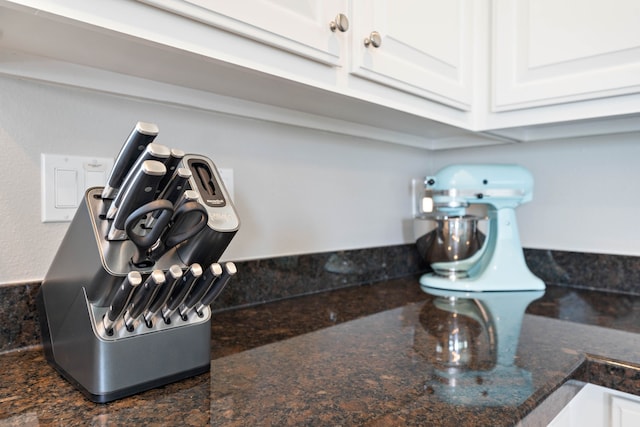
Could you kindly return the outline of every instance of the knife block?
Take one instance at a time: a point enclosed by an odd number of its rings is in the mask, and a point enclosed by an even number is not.
[[[201,318],[193,310],[185,321],[175,312],[169,324],[155,319],[151,328],[140,321],[131,333],[118,322],[112,337],[107,335],[101,323],[102,317],[108,308],[109,297],[132,268],[129,261],[136,248],[131,241],[106,241],[109,224],[102,215],[106,210],[105,202],[99,197],[103,189],[97,187],[88,190],[74,217],[44,280],[37,298],[44,350],[47,359],[61,375],[83,392],[92,401],[102,403],[117,399],[209,371],[210,367],[210,347],[211,311],[206,307]],[[171,265],[178,264],[183,270],[187,268],[173,248],[162,256],[155,265],[147,270],[136,269],[144,276],[154,269],[167,270]]]

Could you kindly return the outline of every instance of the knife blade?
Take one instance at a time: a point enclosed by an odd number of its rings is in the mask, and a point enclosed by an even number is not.
[[[179,266],[174,264],[165,273],[165,283],[158,291],[155,295],[151,303],[143,315],[144,320],[148,327],[152,327],[152,320],[154,316],[165,304],[177,283],[179,282],[183,275],[183,271]]]
[[[150,202],[133,211],[125,221],[125,230],[126,234],[136,247],[136,252],[131,258],[131,263],[138,268],[148,268],[155,264],[156,260],[150,256],[150,249],[159,241],[160,237],[170,222],[174,212],[172,202],[162,199],[158,199]],[[156,213],[159,215],[151,228],[138,226],[142,219]]]
[[[226,262],[224,265],[224,270],[221,277],[215,281],[215,283],[209,289],[202,298],[195,306],[195,310],[198,316],[202,317],[204,308],[214,302],[227,285],[233,275],[234,276],[237,272],[237,266],[232,262]]]
[[[101,196],[104,199],[112,199],[118,191],[127,173],[145,147],[153,141],[158,134],[159,130],[156,124],[138,121],[125,141],[117,157]]]
[[[160,193],[159,198],[167,200],[174,205],[180,200],[182,195],[185,191],[187,186],[188,180],[191,176],[190,170],[185,168],[178,168],[170,179],[164,190]],[[161,211],[157,211],[147,217],[146,227],[151,227],[155,221],[162,212]],[[162,188],[162,181],[158,186]],[[166,178],[166,174],[164,178]]]
[[[218,263],[213,263],[210,267],[206,269],[201,277],[194,285],[189,294],[179,308],[179,313],[183,320],[187,320],[186,314],[201,300],[204,295],[215,283],[223,273],[223,267]]]
[[[165,275],[162,270],[154,270],[146,280],[143,285],[139,286],[133,296],[123,317],[126,329],[130,332],[134,330],[134,321],[147,309],[151,302],[154,295],[157,291],[165,282]]]
[[[130,271],[127,275],[117,289],[106,313],[102,320],[105,331],[108,335],[113,335],[113,327],[119,317],[125,309],[131,296],[133,290],[137,288],[142,282],[142,277],[140,273],[136,271]]]
[[[111,204],[106,214],[106,219],[113,219],[115,216],[123,200],[132,180],[139,171],[145,161],[154,160],[164,164],[170,155],[170,151],[168,147],[155,143],[150,143],[139,156],[125,177],[121,187]]]
[[[194,263],[182,277],[180,281],[176,285],[165,305],[162,310],[161,313],[165,323],[170,324],[171,322],[171,316],[183,301],[195,283],[202,275],[202,268],[199,263]]]
[[[143,162],[141,167],[131,179],[124,192],[124,196],[111,225],[107,238],[109,240],[123,240],[127,238],[125,228],[125,223],[130,214],[139,207],[153,200],[159,181],[166,172],[166,167],[160,162],[153,160],[148,160]]]

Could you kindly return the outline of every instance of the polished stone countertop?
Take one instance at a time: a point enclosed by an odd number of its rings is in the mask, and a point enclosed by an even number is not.
[[[29,425],[229,425],[233,426],[284,425],[442,425],[505,426],[516,425],[569,378],[591,382],[638,394],[640,385],[640,297],[549,286],[519,315],[517,306],[529,297],[506,296],[489,313],[487,301],[433,296],[421,291],[417,277],[410,277],[214,313],[212,329],[212,358],[210,372],[107,404],[92,403],[48,365],[40,348],[0,354],[0,426]],[[521,328],[512,329],[521,319]]]

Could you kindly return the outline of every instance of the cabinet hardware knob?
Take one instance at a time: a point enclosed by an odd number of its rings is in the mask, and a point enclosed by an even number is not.
[[[346,15],[339,13],[335,18],[333,21],[331,21],[329,25],[332,32],[335,32],[337,29],[341,32],[346,32],[349,28],[349,21]]]
[[[364,43],[365,47],[369,47],[369,45],[374,46],[372,47],[376,48],[380,47],[382,42],[381,35],[376,31],[374,31],[370,33],[369,37],[368,37],[364,39]]]

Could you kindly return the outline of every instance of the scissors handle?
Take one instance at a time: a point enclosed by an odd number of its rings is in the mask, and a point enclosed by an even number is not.
[[[159,199],[150,202],[133,211],[127,218],[125,222],[125,230],[129,238],[137,246],[137,251],[132,258],[132,263],[137,267],[144,268],[149,267],[156,262],[148,256],[147,252],[158,240],[171,220],[174,213],[173,204],[167,200]],[[136,227],[144,217],[153,212],[160,212],[151,229],[147,230],[143,233],[137,233]]]
[[[208,221],[208,214],[206,208],[196,201],[189,201],[180,205],[175,211],[173,215],[173,223],[162,238],[166,248],[172,248],[192,237],[203,229],[206,225]]]

